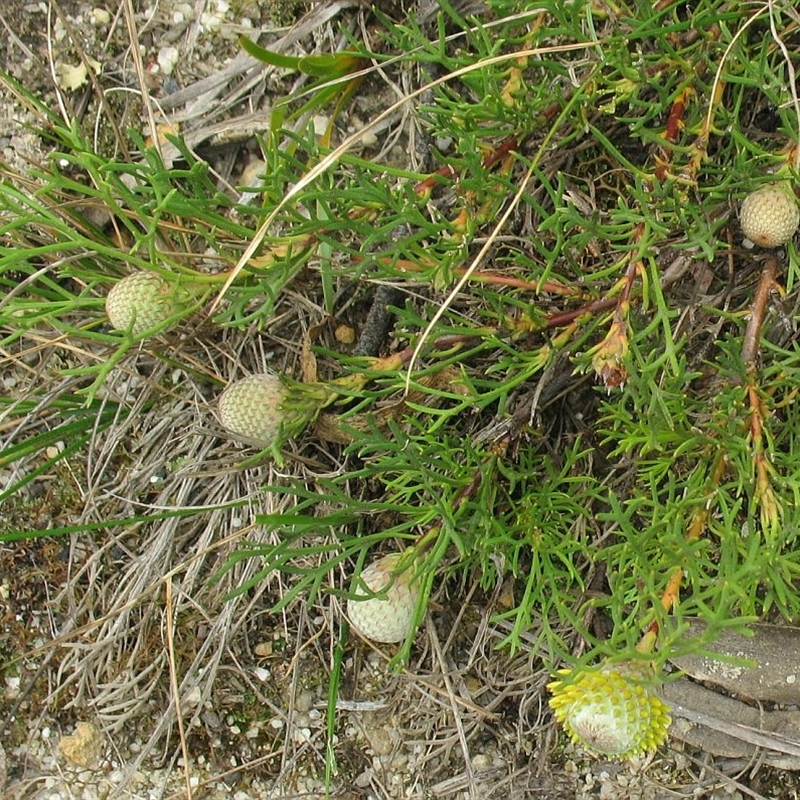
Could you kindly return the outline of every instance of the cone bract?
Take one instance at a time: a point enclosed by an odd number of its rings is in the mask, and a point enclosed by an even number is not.
[[[155,273],[146,271],[140,271],[123,278],[112,287],[107,296],[105,306],[107,315],[111,324],[115,329],[127,331],[134,336],[138,336],[165,322],[180,309],[174,286]]]
[[[800,224],[800,210],[789,181],[783,180],[764,186],[748,195],[742,203],[740,211],[740,222],[743,233],[751,241],[760,246],[770,248],[779,246],[791,239]]]
[[[398,575],[394,573],[402,557],[403,553],[392,553],[378,559],[362,570],[355,594],[368,599],[347,599],[347,615],[353,627],[367,638],[380,643],[395,643],[403,641],[410,631],[419,596],[419,588],[413,578],[413,565]],[[382,593],[372,598],[371,593]]]
[[[243,441],[265,448],[275,448],[287,439],[299,433],[311,422],[333,395],[321,384],[304,384],[295,382],[274,373],[258,373],[231,383],[224,391],[218,401],[219,416],[223,427]]]

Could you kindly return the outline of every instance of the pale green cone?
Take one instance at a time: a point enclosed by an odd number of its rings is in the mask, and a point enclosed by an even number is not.
[[[286,441],[302,432],[317,416],[322,409],[338,396],[323,384],[315,383],[303,384],[274,373],[258,373],[231,383],[223,392],[218,401],[219,420],[225,429],[243,442],[275,451]]]
[[[128,332],[136,338],[162,324],[180,311],[183,306],[175,286],[154,272],[140,271],[123,278],[112,287],[107,296],[105,306],[107,315],[111,324],[115,329]]]
[[[414,568],[410,563],[402,573],[395,573],[404,553],[391,553],[376,560],[362,570],[355,588],[356,598],[349,598],[347,604],[347,615],[353,627],[366,638],[381,643],[401,643],[410,632],[419,597],[419,587],[413,576]]]
[[[785,243],[791,239],[800,225],[800,210],[791,183],[787,180],[781,180],[761,187],[747,196],[742,203],[740,211],[740,222],[743,234],[751,241],[761,247],[772,248]]]

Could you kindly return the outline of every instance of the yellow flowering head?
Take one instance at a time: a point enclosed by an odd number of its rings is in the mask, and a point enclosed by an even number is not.
[[[605,663],[595,667],[582,668],[577,671],[563,670],[558,673],[564,677],[547,685],[552,693],[550,704],[557,719],[564,727],[572,741],[595,755],[622,760],[642,755],[656,749],[666,740],[671,719],[668,706],[657,695],[652,685],[652,669],[648,663],[625,662],[616,664]]]

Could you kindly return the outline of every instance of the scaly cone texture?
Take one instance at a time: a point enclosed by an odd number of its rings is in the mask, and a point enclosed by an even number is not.
[[[137,337],[163,323],[180,310],[181,306],[174,286],[155,273],[143,271],[132,274],[116,283],[108,293],[105,306],[107,315],[111,324],[115,329],[126,331]]]
[[[790,240],[800,226],[800,212],[794,192],[789,181],[783,180],[762,187],[748,195],[742,203],[740,211],[740,221],[742,230],[747,239],[758,245],[768,248],[776,247]]]
[[[252,375],[232,383],[225,389],[218,401],[219,419],[224,428],[241,440],[263,448],[276,449],[285,441],[301,432],[336,395],[324,385],[316,383],[302,384],[273,373],[263,373]]]
[[[355,592],[356,596],[368,599],[349,598],[347,604],[347,615],[353,627],[365,637],[380,643],[397,643],[403,641],[410,631],[419,597],[419,588],[413,578],[413,564],[409,565],[405,571],[399,574],[394,573],[402,557],[403,553],[392,553],[380,558],[361,571]],[[372,598],[371,593],[382,593]]]
[[[606,663],[596,667],[583,669],[572,676],[570,669],[560,672],[566,677],[547,685],[552,693],[550,704],[558,721],[562,724],[573,742],[595,755],[623,760],[642,755],[656,749],[666,740],[671,719],[668,706],[658,697],[652,687],[653,671],[650,663],[626,662],[615,664]]]

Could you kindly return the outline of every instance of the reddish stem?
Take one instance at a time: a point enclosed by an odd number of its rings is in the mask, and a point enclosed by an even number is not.
[[[757,370],[757,359],[760,348],[760,336],[770,292],[775,288],[778,265],[777,259],[773,256],[769,256],[764,263],[761,275],[750,310],[749,317],[743,340],[741,352],[749,377]]]
[[[419,195],[424,195],[436,185],[448,180],[455,180],[458,174],[454,167],[446,165],[415,185],[414,190]],[[496,148],[485,155],[482,162],[484,167],[489,169],[501,161],[512,152],[518,149],[519,144],[517,136],[511,136],[506,139]]]

